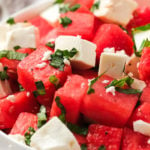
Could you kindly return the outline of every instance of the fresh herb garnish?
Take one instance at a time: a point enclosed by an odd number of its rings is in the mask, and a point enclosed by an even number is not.
[[[44,85],[42,81],[39,81],[35,82],[35,83],[37,90],[33,92],[33,94],[36,98],[37,97],[40,95],[45,95],[46,93]]]
[[[17,50],[21,48],[21,46],[17,45],[18,46],[14,46],[14,50]]]
[[[4,50],[0,51],[0,58],[6,57],[7,59],[18,60],[22,60],[29,54],[25,54],[17,52],[16,52],[9,50]]]
[[[142,92],[142,91],[134,89],[124,89],[117,87],[114,89],[120,93],[129,94],[141,94]]]
[[[25,91],[25,90],[21,84],[19,84],[19,91]]]
[[[54,85],[55,85],[56,88],[58,88],[60,84],[58,83],[60,83],[58,78],[54,75],[53,75],[49,77],[49,81]]]
[[[45,44],[47,45],[45,46],[47,46],[53,49],[55,48],[55,43],[49,42]]]
[[[87,150],[87,145],[86,144],[82,144],[81,146],[81,150]]]
[[[98,79],[102,77],[106,72],[103,73],[97,77],[91,80],[89,86],[87,93],[87,94],[91,94],[95,92],[96,91],[92,88],[95,83],[96,83]]]
[[[134,30],[134,32],[139,31],[146,31],[150,29],[150,24],[146,24],[146,25],[134,28],[131,30]]]
[[[46,110],[45,106],[42,105],[40,108],[40,112],[37,114],[38,118],[38,122],[37,127],[40,128],[41,127],[46,123],[47,119]]]
[[[31,138],[35,132],[34,128],[30,127],[29,127],[27,132],[24,134],[25,138],[25,143],[30,146],[31,140]]]
[[[78,51],[74,48],[70,51],[66,50],[62,51],[64,50],[59,50],[59,49],[55,51],[55,53],[51,55],[51,60],[50,65],[54,67],[55,68],[59,68],[60,71],[63,71],[64,69],[65,64],[64,61],[65,57],[67,59],[71,58],[76,55]]]
[[[53,3],[55,4],[59,4],[64,2],[64,0],[57,0]]]
[[[91,12],[93,12],[97,9],[99,9],[100,4],[100,0],[97,1],[93,4],[91,8]]]
[[[64,28],[65,28],[69,27],[67,26],[70,25],[72,22],[73,21],[69,18],[65,16],[65,17],[60,18],[59,23],[60,21],[60,25],[61,23]]]
[[[106,146],[105,145],[101,145],[98,149],[99,150],[106,150]]]
[[[0,72],[0,80],[5,81],[3,80],[8,80],[9,78],[8,73],[7,75],[7,71],[8,67],[5,66],[3,71]]]
[[[14,18],[9,18],[6,22],[11,25],[15,24],[15,22]]]
[[[77,4],[71,7],[70,8],[69,4],[64,4],[64,5],[60,7],[59,11],[61,12],[59,13],[67,13],[68,11],[72,11],[73,12],[79,9],[80,8],[80,4]]]
[[[110,84],[105,87],[106,88],[108,88],[112,86],[118,87],[122,87],[125,86],[126,83],[130,88],[131,84],[134,82],[134,78],[133,80],[132,78],[128,76],[128,77],[118,80],[113,80]]]

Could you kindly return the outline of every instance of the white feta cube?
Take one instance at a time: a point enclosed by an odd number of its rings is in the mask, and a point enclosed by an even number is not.
[[[115,78],[119,78],[123,75],[123,71],[126,63],[128,60],[128,56],[114,53],[105,53],[105,52],[101,54],[99,68],[99,73],[98,73],[99,75],[105,72],[106,72],[105,74],[111,77]]]
[[[148,123],[142,120],[136,120],[138,121],[134,121],[133,124],[133,128],[135,132],[138,132],[146,136],[150,136],[150,123]]]
[[[149,30],[143,31],[135,31],[134,33],[134,37],[135,43],[137,50],[139,50],[143,41],[147,39],[150,40],[150,28]]]
[[[138,5],[137,4],[134,0],[101,0],[99,1],[100,5],[99,3],[99,8],[94,11],[95,16],[99,17],[101,20],[112,23],[116,23],[121,25],[126,26],[133,17],[133,13],[136,9]]]
[[[85,69],[89,69],[93,67],[95,67],[96,59],[96,45],[93,43],[86,40],[82,39],[78,36],[60,36],[56,39],[55,44],[55,52],[57,49],[64,50],[70,50],[74,48],[76,48],[78,52],[71,60],[71,65],[75,68],[85,70]]]
[[[19,144],[24,144],[25,146],[25,137],[19,134],[10,134],[8,135],[12,140],[16,140],[14,141],[21,143]]]
[[[140,80],[134,78],[134,81],[131,86],[133,89],[138,89],[136,90],[144,91],[142,90],[146,87],[146,83],[144,81]]]
[[[78,143],[73,135],[69,129],[56,117],[53,118],[38,130],[36,132],[31,138],[31,147],[32,147],[39,150],[80,150],[80,147]]]
[[[60,16],[60,11],[59,13],[60,6],[58,4],[54,4],[56,5],[51,6],[45,10],[40,14],[40,16],[49,22],[53,25],[55,25],[58,20],[59,20]]]

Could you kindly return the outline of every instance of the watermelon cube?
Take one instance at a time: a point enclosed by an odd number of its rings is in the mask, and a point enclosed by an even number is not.
[[[90,8],[91,8],[94,2],[94,0],[77,0],[77,3],[87,7]]]
[[[143,89],[143,90],[140,100],[142,102],[146,102],[150,103],[150,85],[147,85],[147,87]]]
[[[101,25],[97,31],[97,32],[93,40],[93,41],[97,46],[97,51],[96,49],[97,57],[97,63],[99,63],[100,56],[104,49],[106,48],[110,48],[114,47],[116,51],[123,50],[125,50],[126,54],[131,55],[133,52],[133,43],[131,37],[126,33],[118,26],[114,24],[105,24]]]
[[[131,115],[132,112],[138,100],[138,95],[134,94],[131,94],[129,95],[115,91],[115,92],[114,96],[113,93],[107,93],[105,88],[113,79],[110,77],[104,75],[94,84],[92,88],[96,91],[95,92],[90,94],[86,94],[86,95],[83,100],[83,102],[81,106],[81,111],[85,117],[95,122],[100,123],[107,125],[118,127],[123,127],[126,123]],[[107,81],[108,83],[104,82]]]
[[[87,79],[83,78],[82,76],[76,75],[71,75],[73,76],[69,76],[64,86],[65,87],[63,87],[56,91],[54,100],[52,105],[51,112],[51,117],[56,116],[58,116],[62,113],[56,104],[55,100],[56,96],[58,96],[60,97],[60,101],[64,106],[66,110],[66,119],[68,122],[75,123],[77,122],[79,117],[80,111],[80,106],[83,98],[86,92],[88,87],[88,83]]]
[[[0,100],[0,110],[1,108],[0,115],[0,129],[3,129],[12,128],[18,116],[21,112],[31,112],[35,113],[38,112],[39,106],[36,101],[32,94],[24,91],[25,92],[20,92],[13,95],[11,95],[6,98]]]
[[[50,62],[47,60],[42,60],[44,57],[45,53],[50,53],[50,51],[47,47],[43,46],[40,46],[38,49],[28,56],[22,61],[19,64],[17,69],[18,73],[18,80],[21,85],[28,91],[33,92],[37,90],[35,82],[39,82],[38,81],[42,82],[45,88],[46,94],[44,95],[40,95],[37,97],[39,102],[44,105],[47,106],[48,106],[51,104],[55,90],[56,90],[55,86],[49,81],[49,77],[53,75],[55,75],[59,80],[62,86],[66,79],[68,74],[71,74],[71,69],[70,65],[66,65],[64,68],[64,71],[60,71],[60,70],[50,66]],[[42,64],[40,63],[44,63],[44,66],[42,67],[37,67],[37,64]]]
[[[40,33],[40,38],[42,38],[46,36],[53,28],[48,21],[39,16],[35,17],[32,19],[28,21],[32,23],[31,24],[38,28]]]
[[[117,128],[106,126],[101,125],[97,124],[92,124],[94,125],[90,125],[87,137],[87,140],[88,150],[98,150],[103,147],[103,149],[108,150],[120,150],[121,139],[122,137],[123,130],[121,128]]]
[[[75,36],[79,35],[84,39],[90,40],[93,36],[94,24],[94,16],[91,14],[83,13],[73,12],[69,12],[65,14],[62,14],[61,16],[62,18],[67,17],[71,19],[72,21],[72,23],[68,25],[69,26],[65,28],[61,25],[59,25],[58,30],[58,34],[61,35],[71,35]]]
[[[129,121],[129,125],[132,127],[134,121],[141,120],[145,121],[146,122],[150,123],[150,103],[145,102],[142,104],[137,108],[136,109],[133,114]]]
[[[123,132],[123,137],[122,150],[150,150],[150,144],[148,144],[149,137],[147,137],[141,134],[134,132],[133,131],[133,130],[126,128],[125,128]]]
[[[10,134],[19,134],[24,136],[24,135],[28,129],[30,127],[34,128],[36,131],[37,127],[37,116],[34,114],[30,113],[22,112],[18,117],[12,129],[11,130]]]
[[[77,134],[74,133],[74,135],[76,139],[80,145],[88,143],[87,142],[86,137],[81,135]]]

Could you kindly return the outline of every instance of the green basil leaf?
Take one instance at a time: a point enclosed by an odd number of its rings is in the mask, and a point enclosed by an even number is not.
[[[56,4],[60,4],[64,2],[64,0],[57,0],[53,3]]]
[[[21,84],[19,84],[19,91],[25,91],[25,90]]]
[[[70,8],[70,12],[71,11],[73,12],[77,10],[82,6],[80,4],[77,4],[73,6]]]
[[[31,140],[31,138],[35,132],[34,128],[30,127],[29,127],[27,131],[24,135],[25,139],[25,143],[30,146]]]
[[[21,48],[22,47],[18,45],[14,47],[14,49],[15,51]]]
[[[69,4],[65,4],[62,6],[60,6],[59,11],[61,13],[68,13],[66,12],[70,11]]]
[[[82,144],[81,146],[81,150],[87,150],[87,145],[86,144]]]
[[[47,45],[45,46],[47,46],[53,49],[55,48],[55,43],[49,42],[45,44]]]
[[[98,149],[99,150],[106,150],[106,146],[105,145],[101,145]]]
[[[59,19],[60,25],[61,23],[63,27],[65,28],[69,27],[67,26],[70,25],[72,22],[73,21],[69,18],[65,16],[66,17],[60,18],[60,21]]]
[[[15,22],[14,18],[9,18],[6,22],[11,25],[14,25],[15,23]]]
[[[143,93],[139,90],[133,89],[123,89],[119,87],[117,87],[114,89],[120,93],[129,94],[140,94]]]
[[[135,28],[131,29],[136,32],[137,31],[146,31],[150,29],[150,24],[146,24],[146,25]]]
[[[5,81],[3,80],[8,80],[9,78],[8,73],[7,75],[7,71],[8,67],[5,66],[3,71],[0,72],[0,80]]]
[[[37,114],[38,118],[38,124],[37,125],[39,129],[41,127],[46,123],[47,119],[46,110],[45,106],[42,105],[40,108],[40,112]]]
[[[91,8],[91,12],[93,12],[97,9],[99,9],[100,4],[100,0],[97,1],[93,4]]]
[[[54,75],[53,75],[49,77],[49,81],[54,85],[55,85],[56,88],[58,88],[60,84],[60,82],[58,78]]]

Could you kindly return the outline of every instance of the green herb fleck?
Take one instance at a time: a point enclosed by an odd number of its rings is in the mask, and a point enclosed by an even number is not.
[[[38,81],[36,82],[35,82],[37,90],[33,92],[33,95],[36,97],[40,95],[45,95],[46,93],[44,85],[42,81]]]
[[[82,6],[80,4],[77,4],[73,6],[70,8],[70,12],[71,11],[73,12],[77,10]]]
[[[18,45],[14,47],[14,50],[17,50],[21,48],[22,47]]]
[[[46,123],[47,119],[46,110],[45,106],[42,105],[40,108],[40,112],[37,114],[38,118],[38,124],[37,125],[39,129],[41,127]]]
[[[93,4],[91,8],[91,12],[93,12],[97,9],[99,9],[100,4],[100,0],[99,0]]]
[[[80,8],[80,4],[77,4],[71,7],[70,6],[69,4],[64,4],[64,5],[60,7],[60,10],[59,8],[60,13],[66,13],[70,11],[74,12],[75,11],[79,9]]]
[[[58,88],[60,84],[60,82],[58,78],[54,75],[53,75],[49,77],[49,81],[53,84],[54,84],[56,88]]]
[[[45,46],[47,46],[53,49],[55,48],[55,43],[49,42],[45,44],[47,45]]]
[[[6,57],[7,59],[18,60],[22,60],[29,54],[18,53],[20,52],[14,52],[10,50],[4,50],[0,51],[0,58]]]
[[[105,145],[101,145],[98,149],[99,150],[106,150],[106,149]]]
[[[59,21],[61,25],[62,24],[63,27],[65,28],[69,27],[67,26],[69,25],[73,22],[72,21],[70,18],[66,17],[62,18],[61,17]]]
[[[114,89],[120,93],[129,94],[141,94],[142,92],[142,91],[134,89],[124,89],[117,87]]]
[[[81,150],[87,150],[87,145],[86,144],[82,144],[81,146]]]
[[[11,25],[14,25],[15,23],[15,22],[14,18],[9,18],[6,22]]]
[[[0,72],[0,80],[5,81],[3,80],[8,80],[9,78],[8,73],[7,75],[7,71],[8,67],[5,66],[3,71]]]
[[[134,30],[135,32],[138,31],[146,31],[150,29],[150,24],[149,24],[135,28],[131,29]]]
[[[31,138],[35,132],[34,128],[30,127],[29,127],[27,132],[24,134],[25,138],[25,143],[30,146],[31,140]]]
[[[64,2],[64,0],[57,0],[53,3],[56,4],[60,4]]]
[[[25,91],[25,90],[21,84],[19,84],[19,91]]]

